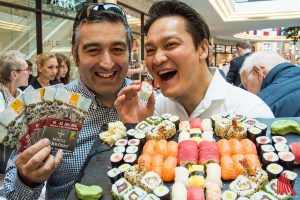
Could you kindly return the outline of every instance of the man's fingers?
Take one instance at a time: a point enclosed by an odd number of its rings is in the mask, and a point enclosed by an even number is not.
[[[123,104],[124,101],[125,103],[125,100],[126,96],[124,95],[119,96],[116,100],[115,99],[114,106],[117,108]]]
[[[45,147],[38,152],[26,163],[26,167],[27,169],[31,169],[33,170],[39,168],[46,159],[50,154],[51,152],[51,147],[49,146],[47,146]]]
[[[55,170],[57,168],[61,161],[63,157],[63,151],[61,148],[56,154],[55,158],[54,159],[54,169],[52,170]]]
[[[154,94],[152,91],[152,93],[148,100],[147,105],[146,105],[148,109],[153,109],[154,112],[155,100]]]
[[[127,95],[131,96],[130,95],[137,93],[139,89],[139,85],[133,85],[126,87],[120,90],[120,93],[119,91],[118,96],[124,95],[128,96]]]
[[[49,139],[46,138],[41,140],[40,141],[26,149],[26,150],[19,155],[16,161],[16,165],[18,163],[22,164],[26,164],[34,155],[42,149],[48,146],[50,143]]]
[[[137,80],[133,80],[131,83],[131,85],[140,85],[141,81]]]

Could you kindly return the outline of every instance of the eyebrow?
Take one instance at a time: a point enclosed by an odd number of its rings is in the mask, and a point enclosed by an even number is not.
[[[180,40],[178,41],[182,41],[182,39],[177,35],[179,34],[173,34],[171,35],[170,35],[162,39],[163,42],[165,42],[169,40],[174,38]],[[151,42],[146,42],[145,45],[145,47],[149,46],[153,46],[152,42],[150,41]]]
[[[90,47],[101,47],[101,45],[99,43],[95,42],[89,42],[85,44],[84,44],[82,48],[84,50]],[[116,46],[121,45],[119,46],[127,47],[127,43],[123,41],[116,41],[112,43],[112,46]]]

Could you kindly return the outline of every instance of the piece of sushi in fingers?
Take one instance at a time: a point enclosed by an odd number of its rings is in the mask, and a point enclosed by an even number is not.
[[[138,97],[141,99],[148,100],[151,95],[153,91],[153,89],[152,85],[151,85],[147,82],[146,81],[142,81],[140,84],[139,92],[138,93]]]

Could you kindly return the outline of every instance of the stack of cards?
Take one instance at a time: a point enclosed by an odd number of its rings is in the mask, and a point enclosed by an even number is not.
[[[48,138],[52,147],[58,149],[62,149],[69,152],[73,151],[76,145],[77,137],[80,131],[91,102],[91,100],[77,93],[69,92],[58,85],[54,86],[27,91],[22,94],[21,98],[15,99],[7,109],[1,113],[0,122],[3,126],[0,125],[0,129],[7,130],[0,134],[0,143],[2,141],[11,147],[15,147],[21,152],[33,144],[34,144],[43,138]]]

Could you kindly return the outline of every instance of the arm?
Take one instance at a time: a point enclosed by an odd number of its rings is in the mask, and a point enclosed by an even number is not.
[[[226,79],[227,82],[232,84],[234,83],[236,79],[236,75],[238,72],[237,73],[237,68],[233,59],[230,63],[229,70],[227,74]]]
[[[139,98],[137,94],[139,90],[139,87],[140,81],[133,81],[131,86],[126,87],[122,89],[119,93],[117,98],[114,104],[116,108],[120,118],[124,123],[136,123],[141,121],[148,117],[153,115],[154,109],[155,100],[154,98],[154,94],[152,93],[150,97],[146,103],[142,102]]]

